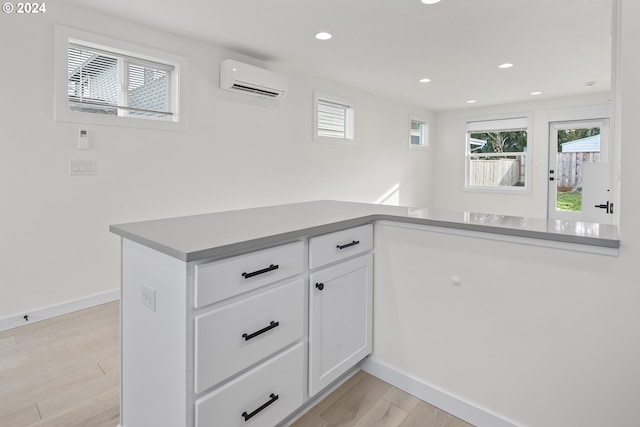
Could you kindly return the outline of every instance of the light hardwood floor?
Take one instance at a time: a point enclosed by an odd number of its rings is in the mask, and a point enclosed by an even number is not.
[[[113,302],[51,319],[0,332],[0,427],[74,427],[115,427],[119,420],[119,381],[118,302]]]
[[[116,427],[119,419],[118,301],[51,319],[0,332],[0,427]],[[363,372],[359,372],[329,395],[293,424],[293,427],[468,427],[472,426]]]
[[[292,427],[473,427],[473,426],[421,400],[390,385],[385,382],[362,371],[361,370],[312,408],[302,417],[292,424]]]

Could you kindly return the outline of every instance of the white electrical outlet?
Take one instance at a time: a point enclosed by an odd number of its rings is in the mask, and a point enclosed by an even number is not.
[[[143,286],[142,289],[142,304],[155,313],[156,309],[156,291],[147,287]]]

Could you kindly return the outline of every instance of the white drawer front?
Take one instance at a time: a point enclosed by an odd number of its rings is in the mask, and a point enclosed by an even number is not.
[[[309,266],[311,270],[354,255],[362,253],[372,249],[373,245],[373,227],[370,223],[366,225],[357,227],[332,233],[311,238],[309,242]]]
[[[304,295],[304,282],[302,278],[289,283],[196,317],[195,322],[195,392],[199,393],[213,386],[303,337]]]
[[[197,265],[195,269],[195,299],[194,304],[196,308],[202,307],[251,290],[301,273],[303,265],[303,242],[295,242],[290,244],[280,246],[235,257],[206,264]]]
[[[277,356],[260,366],[196,401],[196,427],[239,427],[243,426],[252,427],[273,427],[298,408],[303,403],[303,369],[304,345],[301,343],[296,346]],[[259,411],[267,402],[272,402]],[[250,418],[245,421],[245,416]]]

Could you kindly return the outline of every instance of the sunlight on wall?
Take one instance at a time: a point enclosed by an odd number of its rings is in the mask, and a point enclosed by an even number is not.
[[[381,204],[388,205],[399,206],[399,189],[400,185],[401,184],[397,183],[392,187],[373,203],[377,204]]]

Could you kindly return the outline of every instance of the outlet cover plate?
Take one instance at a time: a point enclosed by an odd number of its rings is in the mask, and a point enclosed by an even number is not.
[[[150,310],[154,312],[156,311],[156,291],[153,289],[148,288],[144,286],[142,288],[142,304]]]

